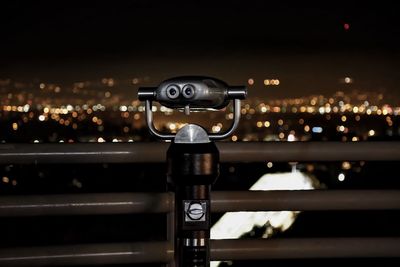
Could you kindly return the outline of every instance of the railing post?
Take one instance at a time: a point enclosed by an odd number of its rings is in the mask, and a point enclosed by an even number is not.
[[[173,244],[172,248],[173,247],[175,246],[175,214],[173,210],[167,213],[167,236],[167,241]],[[167,267],[176,267],[175,263],[175,259],[174,257],[171,261],[166,264]]]

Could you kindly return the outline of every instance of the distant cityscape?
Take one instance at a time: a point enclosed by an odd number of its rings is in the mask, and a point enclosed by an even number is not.
[[[9,79],[0,79],[0,92],[2,96],[0,104],[0,142],[7,142],[126,142],[145,141],[151,139],[146,128],[143,116],[144,106],[135,96],[137,88],[143,85],[149,86],[150,77],[140,77],[127,80],[119,80],[112,78],[104,78],[97,81],[86,81],[73,83],[70,87],[38,81],[20,82]],[[250,98],[242,103],[242,121],[237,132],[231,137],[231,141],[300,141],[319,140],[342,141],[389,140],[400,136],[399,118],[400,107],[388,104],[384,94],[380,92],[367,92],[353,91],[349,93],[338,91],[332,95],[313,95],[295,98],[268,100],[257,98]],[[155,115],[156,127],[165,132],[176,132],[189,121],[194,121],[203,125],[212,132],[219,132],[228,127],[233,117],[230,106],[226,110],[213,112],[205,117],[203,113],[193,113],[187,117],[181,112],[172,110],[156,104],[153,108]],[[264,79],[263,86],[279,86],[280,79]],[[254,80],[250,77],[247,82],[249,87],[254,86]],[[347,83],[353,82],[349,76],[342,80]]]

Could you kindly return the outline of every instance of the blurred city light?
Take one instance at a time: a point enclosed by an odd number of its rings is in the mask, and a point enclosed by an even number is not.
[[[271,230],[278,231],[286,231],[294,222],[299,211],[280,211],[278,212],[229,212],[224,214],[211,228],[211,239],[237,239],[246,233],[251,232],[254,227],[262,227],[268,224],[268,226],[265,231],[264,238],[268,238]],[[311,190],[315,188],[315,181],[309,175],[299,172],[292,172],[288,173],[265,174],[255,183],[251,186],[249,190],[259,190],[263,191],[276,190]],[[219,261],[212,261],[211,266],[215,267],[219,265]],[[272,163],[268,161],[269,167],[270,169],[272,167]]]

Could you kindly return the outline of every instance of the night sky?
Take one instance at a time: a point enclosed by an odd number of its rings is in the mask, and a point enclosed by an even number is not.
[[[177,75],[195,74],[216,76],[231,83],[242,83],[251,77],[261,84],[264,78],[279,78],[282,84],[272,92],[263,90],[250,91],[251,95],[267,97],[286,97],[299,96],[315,93],[331,93],[337,90],[357,89],[369,91],[382,90],[396,96],[400,96],[400,22],[399,9],[395,3],[348,1],[313,2],[305,1],[294,3],[287,1],[180,1],[171,3],[166,1],[1,1],[0,6],[0,78],[29,79],[37,78],[57,82],[68,82],[105,77],[125,78],[140,75],[149,75],[154,82]],[[340,79],[349,76],[355,80],[351,88],[341,88]]]

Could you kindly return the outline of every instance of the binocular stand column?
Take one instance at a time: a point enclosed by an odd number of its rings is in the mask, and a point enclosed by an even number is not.
[[[171,143],[167,153],[168,175],[168,181],[175,191],[175,263],[177,267],[208,267],[210,264],[210,250],[209,246],[210,228],[210,190],[211,186],[216,180],[219,174],[219,151],[213,142],[205,143]]]

